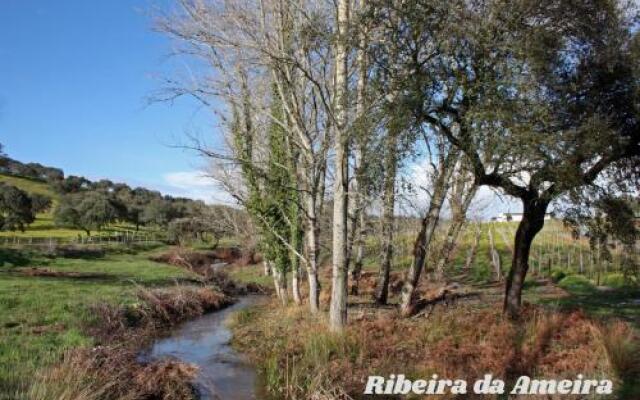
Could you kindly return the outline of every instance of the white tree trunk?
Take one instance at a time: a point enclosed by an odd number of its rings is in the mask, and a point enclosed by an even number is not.
[[[335,78],[336,89],[335,98],[336,133],[335,144],[335,172],[333,215],[333,243],[332,288],[329,318],[331,331],[341,331],[347,323],[347,249],[348,243],[347,232],[348,184],[348,151],[347,116],[348,58],[347,39],[349,0],[337,0],[337,25],[338,29],[335,56],[336,61]]]
[[[296,305],[302,305],[302,300],[300,290],[300,269],[299,264],[293,265],[292,274],[292,293],[293,299]]]
[[[366,167],[364,162],[366,155],[367,141],[369,130],[366,118],[366,91],[368,67],[367,54],[365,48],[367,44],[367,32],[365,27],[360,34],[360,47],[357,52],[356,62],[358,71],[358,79],[356,93],[356,102],[355,106],[357,131],[355,141],[355,177],[349,197],[352,219],[351,238],[349,246],[348,262],[355,256],[351,268],[351,293],[357,296],[364,255],[364,237],[366,233],[366,217],[365,213],[366,205]],[[365,0],[361,0],[360,7],[365,7]]]
[[[272,268],[275,288],[276,288],[276,293],[282,304],[285,307],[288,303],[288,295],[286,275],[281,271],[276,268]]]
[[[307,230],[305,235],[307,242],[307,255],[308,259],[307,266],[307,270],[309,290],[309,305],[311,313],[314,314],[319,311],[319,305],[320,283],[318,279],[318,255],[319,247],[317,223],[317,217],[315,213],[316,208],[313,194],[307,197],[308,206],[307,213],[309,217],[306,228]]]
[[[263,262],[264,272],[263,272],[265,276],[270,276],[271,274],[271,268],[269,264],[265,259]]]

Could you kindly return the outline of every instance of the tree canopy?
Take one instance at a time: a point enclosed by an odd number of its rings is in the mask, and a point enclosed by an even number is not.
[[[32,203],[31,199],[27,193],[13,186],[2,183],[0,183],[0,230],[9,230],[13,231],[18,230],[24,231],[27,225],[31,224],[35,219]]]

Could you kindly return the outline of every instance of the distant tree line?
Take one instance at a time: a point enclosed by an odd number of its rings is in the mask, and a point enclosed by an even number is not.
[[[77,185],[75,177],[67,177],[56,189],[61,195],[61,199],[54,211],[54,222],[59,226],[84,230],[89,236],[92,231],[100,231],[105,226],[118,221],[129,223],[139,230],[140,226],[153,226],[167,228],[174,220],[201,215],[207,206],[201,201],[162,195],[161,193],[143,188],[130,188],[127,184],[116,183],[106,180],[95,182],[87,182]]]
[[[0,173],[44,181],[52,181],[64,179],[64,174],[61,169],[44,166],[38,163],[25,163],[12,159],[4,154],[0,154]]]
[[[95,231],[101,231],[105,226],[118,222],[131,224],[137,231],[142,226],[153,226],[165,229],[170,233],[170,238],[177,242],[193,239],[211,238],[217,242],[229,224],[215,221],[230,220],[226,217],[222,218],[214,210],[220,211],[220,207],[208,206],[202,201],[164,195],[159,192],[140,187],[133,188],[123,183],[116,183],[106,179],[91,181],[83,177],[71,175],[66,177],[61,169],[49,167],[36,163],[24,163],[10,158],[3,153],[0,146],[0,173],[37,180],[47,184],[59,195],[59,200],[53,209],[53,217],[56,226],[82,230],[88,235]],[[27,226],[35,221],[36,214],[49,211],[54,205],[51,197],[40,194],[26,192],[14,186],[0,182],[0,230],[25,230]]]

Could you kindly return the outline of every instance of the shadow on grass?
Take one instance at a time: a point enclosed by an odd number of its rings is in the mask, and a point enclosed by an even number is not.
[[[90,272],[64,271],[45,268],[37,268],[31,267],[27,268],[20,267],[7,270],[0,270],[0,276],[28,279],[38,279],[63,283],[75,283],[96,284],[121,287],[127,287],[134,286],[158,288],[185,285],[202,285],[202,281],[196,278],[187,277],[140,279],[136,276],[125,274],[112,274],[100,272]]]
[[[601,317],[616,317],[624,320],[632,324],[636,329],[640,329],[640,288],[628,288],[603,290],[581,286],[574,288],[565,288],[569,292],[569,296],[559,299],[541,300],[541,304],[554,304],[563,309],[581,309],[591,315]]]
[[[45,278],[60,279],[76,281],[87,281],[104,283],[115,282],[123,280],[123,277],[111,274],[99,272],[84,272],[68,271],[54,270],[46,268],[31,267],[29,268],[18,268],[10,270],[8,273],[16,276],[20,276],[38,278]]]
[[[104,258],[106,252],[102,248],[93,246],[89,247],[77,246],[59,246],[51,253],[49,255],[54,257],[58,257],[74,259],[94,260]]]
[[[10,266],[24,266],[29,264],[31,260],[31,255],[27,252],[22,250],[5,248],[0,248],[0,268],[6,264]]]

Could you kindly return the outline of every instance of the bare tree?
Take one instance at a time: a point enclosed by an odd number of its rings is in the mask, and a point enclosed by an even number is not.
[[[287,134],[287,143],[296,155],[296,188],[305,232],[306,252],[293,251],[302,264],[306,266],[309,285],[309,304],[312,312],[318,311],[320,286],[318,281],[319,219],[324,201],[324,190],[327,167],[327,155],[331,145],[331,132],[335,117],[333,110],[333,86],[332,7],[320,2],[299,2],[270,0],[258,1],[247,0],[206,2],[201,0],[179,0],[183,13],[178,17],[165,18],[161,21],[160,28],[187,44],[183,52],[202,58],[212,72],[195,82],[170,82],[166,98],[189,94],[209,104],[209,97],[222,98],[227,105],[240,105],[238,69],[251,73],[251,92],[249,108],[262,127],[272,123],[280,124]],[[272,92],[265,87],[275,87],[283,106],[285,118],[275,118],[268,106]],[[236,165],[239,160],[232,154],[204,151],[207,156],[219,158]],[[242,181],[232,180],[225,187],[232,192],[241,192],[236,186]],[[255,168],[261,168],[259,157],[250,161]],[[230,172],[233,168],[229,167],[225,176],[237,178],[238,174]]]

